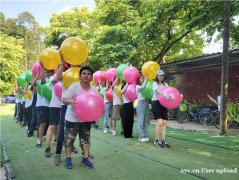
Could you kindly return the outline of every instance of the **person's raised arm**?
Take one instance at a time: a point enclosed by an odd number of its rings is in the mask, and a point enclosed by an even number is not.
[[[44,84],[45,82],[46,73],[45,75],[45,69],[42,63],[40,62],[39,61],[41,68],[42,66],[42,73],[41,80],[41,84]]]
[[[128,88],[128,84],[127,82],[121,91],[121,94],[124,94],[126,90],[127,86]]]
[[[145,88],[147,83],[147,77],[144,77],[144,81],[142,85],[137,87],[139,88],[137,89],[141,90]]]
[[[62,76],[64,65],[65,60],[64,62],[64,56],[61,50],[59,50],[59,51],[61,62],[57,72],[54,80],[56,80],[57,82],[57,80],[61,81],[62,80]]]
[[[112,91],[113,90],[119,78],[117,76],[116,78],[111,87],[112,87]]]

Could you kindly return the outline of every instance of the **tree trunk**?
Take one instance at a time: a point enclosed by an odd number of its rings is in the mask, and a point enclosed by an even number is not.
[[[221,84],[221,103],[220,122],[220,135],[226,135],[227,133],[227,108],[228,90],[228,61],[229,43],[229,37],[230,19],[230,10],[231,2],[230,0],[226,0],[224,6],[224,23],[223,42],[223,48],[222,65]]]

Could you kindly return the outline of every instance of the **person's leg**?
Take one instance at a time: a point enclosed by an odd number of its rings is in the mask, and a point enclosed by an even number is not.
[[[127,109],[127,105],[125,102],[122,106],[121,112],[121,116],[122,120],[121,119],[123,132],[124,133],[124,137],[127,138],[128,136],[128,128],[127,130],[128,126],[129,121],[128,123],[127,121],[128,113]]]
[[[148,138],[148,130],[150,123],[150,112],[149,105],[147,101],[145,101],[144,106],[145,104],[144,109],[144,126],[143,124],[145,137],[146,139],[147,137],[146,141],[150,140]]]
[[[105,103],[104,106],[104,116],[103,129],[104,133],[107,133],[107,121],[109,117],[110,113],[110,103]]]
[[[33,135],[35,128],[36,130],[37,124],[37,110],[36,106],[33,105],[31,110],[32,114],[31,115],[30,126],[28,132],[28,137],[34,136]]]
[[[27,120],[28,122],[27,118],[28,119],[27,109],[25,107],[25,103],[24,101],[22,105],[23,111],[23,122],[22,127],[23,127],[27,125]]]
[[[139,140],[144,138],[145,137],[144,130],[144,116],[143,105],[142,101],[138,101],[137,108],[136,106],[137,120],[138,126]]]
[[[15,108],[13,121],[14,120],[18,119],[17,118],[17,103],[15,103]]]
[[[23,104],[21,102],[20,105],[19,116],[19,120],[22,124],[23,122]]]
[[[127,118],[129,123],[128,128],[128,134],[129,138],[132,138],[133,132],[134,117],[134,111],[133,102],[129,102],[131,103],[128,103],[128,118]]]
[[[109,116],[110,120],[110,133],[112,130],[112,124],[113,110],[113,105],[114,104],[110,103],[109,114],[110,118]]]
[[[27,120],[27,124],[28,130],[29,131],[31,119],[32,119],[32,106],[31,106],[27,108],[27,115],[28,113],[27,117],[28,116]]]

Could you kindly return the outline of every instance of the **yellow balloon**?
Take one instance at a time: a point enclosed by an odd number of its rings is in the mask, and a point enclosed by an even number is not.
[[[57,69],[60,63],[60,58],[59,51],[51,48],[47,48],[42,51],[41,52],[39,56],[39,59],[40,61],[46,69],[51,70]]]
[[[121,99],[122,99],[121,89],[122,85],[123,84],[119,84],[116,88],[116,92],[115,90],[117,96]]]
[[[152,80],[156,78],[156,74],[159,69],[160,71],[160,67],[158,63],[154,61],[149,61],[145,63],[144,64],[142,67],[142,74],[148,78],[150,80]]]
[[[28,99],[27,98],[27,94],[25,93],[23,97],[24,97],[24,100]]]
[[[66,72],[63,73],[62,82],[64,88],[67,89],[73,84],[73,83],[78,82],[80,81],[79,74],[80,68],[78,67],[73,67],[69,68]]]
[[[28,99],[32,99],[32,94],[30,90],[29,89],[26,93]]]
[[[64,56],[65,61],[71,64],[75,65],[79,65],[85,62],[88,56],[88,47],[86,43],[86,42],[81,39],[77,37],[69,37],[62,42],[61,46],[61,50]]]

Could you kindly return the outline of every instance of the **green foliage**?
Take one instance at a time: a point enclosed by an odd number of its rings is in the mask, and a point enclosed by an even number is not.
[[[16,80],[21,71],[23,71],[23,68],[20,63],[24,60],[25,52],[23,48],[23,42],[21,39],[17,39],[15,38],[2,33],[0,33],[0,73],[0,91],[1,95],[12,93],[15,85]]]

